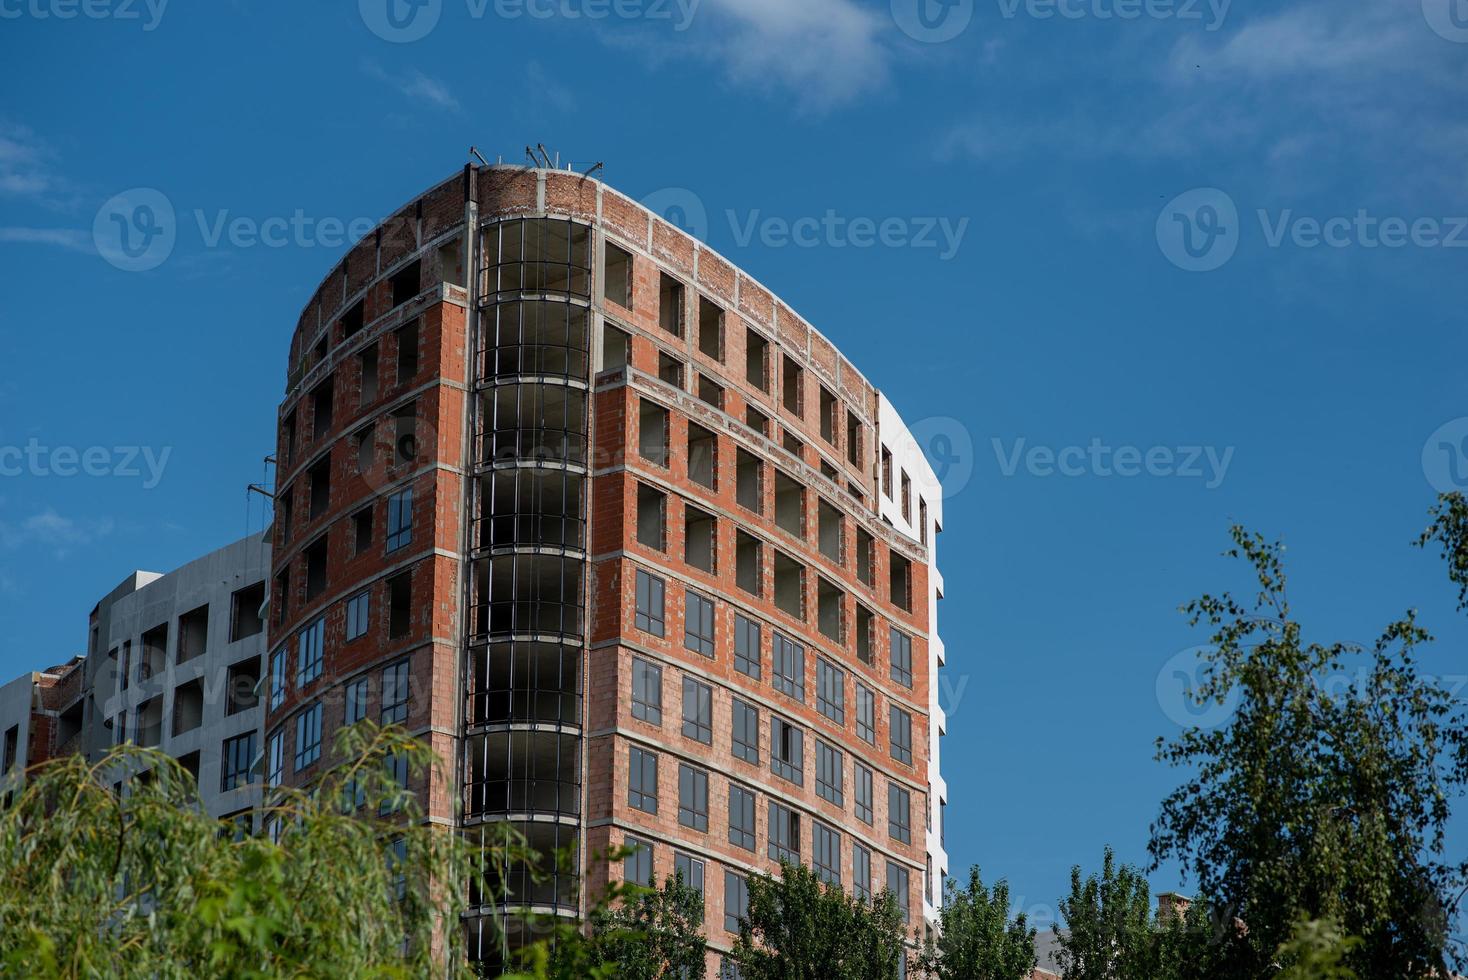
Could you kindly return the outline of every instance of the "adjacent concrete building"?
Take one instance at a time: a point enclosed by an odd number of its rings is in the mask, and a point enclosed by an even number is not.
[[[265,742],[266,783],[307,785],[321,769],[333,729],[364,716],[408,725],[456,766],[416,787],[432,820],[476,836],[487,823],[512,822],[540,849],[576,848],[575,870],[533,884],[524,869],[472,891],[471,950],[490,956],[490,912],[503,883],[513,903],[573,917],[608,878],[661,879],[677,870],[705,893],[711,958],[733,942],[748,874],[794,859],[863,896],[889,886],[920,929],[946,874],[937,675],[944,653],[935,628],[942,583],[933,560],[942,493],[897,412],[838,349],[769,290],[694,238],[602,183],[571,172],[472,166],[405,205],[334,267],[303,312],[291,342],[280,414]],[[614,867],[597,855],[622,844],[638,850]]]

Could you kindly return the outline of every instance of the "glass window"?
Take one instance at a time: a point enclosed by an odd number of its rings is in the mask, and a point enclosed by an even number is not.
[[[725,932],[738,934],[741,921],[748,917],[748,888],[746,879],[730,871],[725,871],[724,901],[725,915],[724,924]]]
[[[893,704],[890,709],[890,727],[889,736],[891,758],[910,766],[913,760],[912,751],[912,720],[910,714]]]
[[[635,624],[638,629],[660,637],[665,635],[665,582],[661,579],[639,569],[636,574],[636,607]]]
[[[346,600],[346,641],[350,641],[360,637],[367,632],[369,622],[370,590],[364,590]]]
[[[890,634],[890,679],[911,689],[913,683],[912,672],[912,644],[911,637],[893,627]]]
[[[704,861],[681,852],[675,852],[675,875],[680,876],[684,886],[693,890],[702,898],[704,894],[704,883],[705,865]]]
[[[682,686],[682,710],[683,716],[682,735],[706,744],[712,745],[712,710],[711,706],[712,692],[709,686],[695,680],[685,675]]]
[[[844,805],[843,755],[839,750],[817,739],[817,778],[816,787],[818,796],[838,806]]]
[[[298,688],[318,678],[322,673],[324,626],[324,618],[320,617],[302,629],[297,638],[297,673],[296,684]]]
[[[874,692],[858,681],[855,686],[856,698],[856,733],[859,738],[875,746],[876,742],[875,719],[875,697]]]
[[[853,881],[852,886],[853,896],[859,900],[868,902],[872,899],[871,882],[871,851],[863,845],[853,842]]]
[[[630,882],[646,886],[653,885],[653,857],[652,844],[627,835],[624,840],[625,847],[633,849],[624,860],[624,880]]]
[[[729,788],[729,843],[752,852],[756,847],[755,807],[755,793],[732,783]]]
[[[388,497],[388,506],[386,550],[390,553],[399,549],[410,543],[412,534],[412,511],[413,491],[410,487]]]
[[[777,632],[773,636],[773,684],[776,689],[804,703],[804,650],[801,645]]]
[[[296,732],[294,768],[298,772],[317,761],[321,752],[321,732],[322,704],[319,702],[301,711],[296,717]]]
[[[639,658],[634,658],[632,665],[632,705],[631,710],[633,717],[657,725],[661,725],[662,687],[662,671],[660,667]]]
[[[284,701],[286,693],[286,665],[287,649],[283,646],[275,651],[270,658],[269,706],[271,710],[279,708]]]
[[[283,732],[277,730],[268,741],[266,782],[268,787],[273,788],[281,784],[283,777],[284,757]]]
[[[224,740],[223,747],[221,792],[226,792],[248,784],[250,780],[250,771],[254,761],[256,749],[256,733],[252,731]]]
[[[872,771],[859,763],[854,763],[855,799],[855,809],[857,817],[865,823],[872,824],[874,820],[873,808],[874,804],[874,779]]]
[[[399,724],[406,721],[409,711],[410,686],[411,682],[409,670],[410,662],[405,659],[384,669],[382,673],[382,701],[381,720],[382,724]]]
[[[817,659],[817,706],[820,713],[838,725],[844,725],[844,672],[831,663],[822,658]]]
[[[633,745],[629,750],[628,791],[628,805],[648,813],[657,814],[657,756]]]
[[[909,885],[910,875],[908,869],[904,868],[889,860],[887,864],[887,888],[894,894],[904,923],[909,920]]]
[[[826,883],[837,886],[841,885],[841,840],[839,832],[819,822],[813,822],[813,833],[812,863],[817,876]]]
[[[714,602],[692,591],[685,591],[685,647],[706,657],[713,658],[715,654]]]
[[[803,734],[801,730],[780,718],[773,717],[771,727],[771,770],[776,774],[798,785],[803,785]]]
[[[369,693],[369,683],[367,678],[363,677],[348,684],[345,689],[344,724],[351,725],[365,717]]]
[[[768,854],[771,859],[788,861],[793,864],[800,864],[800,818],[796,812],[772,800],[769,804],[769,837]]]
[[[734,665],[736,670],[756,680],[761,679],[761,628],[757,623],[736,612],[734,621],[735,639]]]
[[[736,698],[733,702],[732,721],[732,749],[734,756],[751,763],[758,764],[760,760],[759,745],[759,721],[758,708]]]
[[[903,843],[911,843],[911,793],[895,783],[889,782],[888,816],[889,820],[889,836]]]
[[[678,816],[679,824],[705,833],[708,828],[708,772],[680,763],[679,772],[679,812]]]

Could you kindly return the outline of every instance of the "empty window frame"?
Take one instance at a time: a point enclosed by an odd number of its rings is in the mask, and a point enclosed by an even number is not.
[[[912,576],[910,560],[891,551],[889,566],[889,591],[892,604],[902,610],[910,612],[912,607]]]
[[[660,637],[665,635],[665,584],[664,580],[639,569],[636,573],[636,601],[634,625],[640,630]]]
[[[687,467],[690,481],[712,490],[717,490],[717,440],[714,433],[707,429],[689,421],[687,440]]]
[[[730,844],[753,853],[756,846],[756,800],[754,792],[730,782],[728,811],[729,825],[728,839]]]
[[[803,370],[789,355],[783,355],[782,374],[782,404],[786,411],[798,418],[803,417]]]
[[[407,302],[419,294],[421,287],[421,264],[420,260],[415,260],[393,274],[390,279],[391,306],[395,308]]]
[[[913,763],[912,746],[912,718],[908,712],[894,704],[889,709],[889,732],[890,754],[894,760],[909,765]]]
[[[684,365],[679,359],[666,352],[660,351],[658,363],[658,378],[665,383],[681,390],[684,384]]]
[[[698,344],[700,352],[713,360],[722,361],[724,356],[724,310],[719,306],[705,297],[699,296],[699,327]]]
[[[844,757],[840,750],[818,739],[816,745],[816,790],[818,796],[837,806],[844,806]]]
[[[314,440],[320,440],[328,434],[331,428],[333,419],[333,380],[329,377],[314,388],[309,396],[312,407],[312,435]]]
[[[669,458],[669,411],[662,406],[646,399],[640,399],[638,418],[639,422],[638,443],[639,457],[659,467],[667,467]]]
[[[759,624],[739,613],[735,613],[734,622],[734,666],[737,671],[756,680],[761,679],[762,648],[761,643],[761,628]]]
[[[389,614],[388,637],[392,639],[406,637],[411,629],[412,598],[411,571],[401,573],[388,580]]]
[[[373,507],[369,505],[352,515],[352,532],[354,545],[353,556],[364,554],[371,549],[373,537],[373,526],[374,520]]]
[[[526,382],[498,385],[481,395],[481,451],[484,461],[514,462],[522,460],[584,464],[586,460],[587,429],[586,392],[554,382]]]
[[[483,377],[545,376],[583,379],[587,376],[589,357],[589,309],[563,301],[527,301],[500,304],[486,309],[482,315],[483,335],[480,363]]]
[[[770,388],[769,376],[770,366],[769,361],[770,343],[768,339],[752,330],[746,329],[745,336],[746,364],[746,380],[761,391],[769,392]]]
[[[684,676],[682,683],[682,734],[686,737],[708,745],[712,745],[712,692],[710,686],[702,683],[689,676]]]
[[[746,413],[745,417],[746,425],[768,439],[771,433],[769,416],[752,406],[746,406]]]
[[[883,492],[889,500],[894,500],[893,458],[890,450],[884,444],[881,448],[881,479]]]
[[[417,401],[414,400],[391,412],[391,432],[393,440],[393,452],[390,461],[395,465],[409,464],[417,457],[416,429],[417,423]]]
[[[381,723],[384,725],[405,723],[409,715],[411,687],[410,660],[404,659],[383,669],[381,680],[382,703],[381,708]]]
[[[818,542],[820,553],[837,565],[843,564],[845,543],[845,518],[842,510],[820,498],[818,505]]]
[[[327,584],[327,569],[328,561],[327,536],[324,534],[303,549],[303,556],[306,567],[306,590],[305,597],[308,602],[318,597],[325,591]]]
[[[904,469],[900,474],[901,492],[901,511],[904,521],[910,525],[912,521],[911,496],[911,480]]]
[[[680,825],[701,832],[708,832],[708,795],[709,777],[706,771],[684,764],[679,765],[679,804],[678,821]]]
[[[309,486],[309,517],[314,520],[326,513],[330,506],[331,470],[330,454],[312,466],[307,475]]]
[[[844,645],[845,637],[845,595],[838,587],[823,577],[818,577],[817,611],[818,627],[820,632],[838,646]]]
[[[666,550],[666,522],[667,494],[647,484],[638,483],[636,540],[646,547],[661,551]]]
[[[801,729],[779,717],[771,717],[771,770],[774,774],[803,787],[803,733]]]
[[[176,662],[183,663],[206,652],[208,636],[209,616],[209,606],[205,604],[179,617]]]
[[[375,456],[375,423],[370,423],[357,431],[353,436],[355,447],[355,460],[358,474],[366,474],[371,471]]]
[[[379,367],[378,345],[373,343],[358,353],[357,358],[359,381],[359,407],[365,407],[377,399],[379,392]]]
[[[689,565],[710,574],[717,573],[717,523],[714,515],[685,503],[684,560]]]
[[[775,522],[777,526],[798,538],[805,538],[806,488],[796,480],[777,468],[774,476]]]
[[[296,717],[295,738],[294,771],[299,772],[314,763],[320,758],[322,733],[321,726],[323,705],[318,702],[298,713]]]
[[[773,567],[774,601],[777,607],[796,619],[805,621],[805,581],[806,571],[803,565],[791,557],[777,550],[774,554]]]
[[[875,617],[871,610],[857,602],[856,607],[855,627],[856,635],[856,651],[858,659],[866,665],[871,666],[874,660],[874,641]]]
[[[567,220],[543,218],[506,220],[487,227],[482,235],[485,276],[485,292],[491,294],[508,291],[567,293],[584,297],[590,294],[591,238],[589,226]]]
[[[764,479],[764,464],[757,456],[743,449],[738,449],[736,455],[736,501],[742,507],[754,513],[763,513]]]
[[[723,411],[725,403],[725,389],[709,376],[699,373],[698,378],[697,397],[702,401]]]
[[[742,531],[736,531],[736,583],[739,588],[755,596],[762,596],[763,565],[762,556],[762,543],[755,537]]]
[[[769,803],[768,854],[771,859],[796,864],[800,864],[800,816],[793,810],[771,800]]]
[[[799,459],[804,459],[804,443],[796,435],[793,430],[789,428],[785,428],[782,433],[782,447],[789,453]]]
[[[632,658],[632,684],[631,713],[633,717],[657,726],[661,726],[662,716],[662,668],[640,658]]]
[[[818,878],[827,884],[839,887],[841,883],[841,837],[839,832],[817,821],[813,823],[812,854],[812,866]]]
[[[689,590],[685,590],[685,628],[684,647],[711,659],[715,656],[715,636],[714,601]]]
[[[862,423],[856,414],[848,410],[846,414],[846,454],[848,462],[859,470],[863,464],[863,447],[864,437]]]
[[[757,765],[760,761],[759,742],[759,713],[756,707],[736,698],[732,703],[732,753],[735,757]]]
[[[359,300],[350,308],[344,312],[340,320],[342,340],[352,337],[365,326],[365,300]]]
[[[913,684],[912,638],[895,627],[890,629],[889,660],[889,669],[890,679],[910,689]]]
[[[620,370],[631,363],[632,340],[630,334],[604,323],[602,335],[601,363],[600,370],[604,372]]]
[[[630,746],[629,751],[628,784],[628,805],[635,809],[652,814],[657,814],[658,796],[658,759],[656,755],[637,746]]]
[[[889,836],[894,840],[904,843],[911,843],[911,793],[894,782],[889,782],[888,805]]]
[[[234,592],[231,597],[231,615],[229,637],[231,643],[261,633],[265,627],[261,612],[265,602],[265,583],[261,581]]]
[[[395,331],[397,362],[397,383],[401,385],[409,382],[417,375],[419,368],[419,347],[420,331],[416,320]]]
[[[840,404],[835,395],[822,385],[819,389],[819,405],[820,413],[819,426],[821,438],[829,444],[836,445],[838,426],[838,415]]]
[[[858,580],[870,588],[875,588],[875,539],[870,533],[860,528],[856,528],[856,569]]]
[[[300,688],[321,676],[323,663],[324,617],[319,617],[297,633],[297,664],[296,687]]]
[[[682,338],[685,314],[685,301],[686,291],[683,283],[666,273],[660,273],[660,291],[659,322],[662,329],[676,337]]]
[[[387,506],[387,525],[386,548],[388,553],[399,550],[411,542],[413,518],[413,491],[410,486],[388,497]]]
[[[605,298],[629,311],[633,309],[633,259],[631,253],[609,241],[604,246],[602,271],[605,288]]]
[[[838,725],[844,726],[844,684],[845,674],[839,667],[824,658],[817,658],[817,707],[820,713]]]

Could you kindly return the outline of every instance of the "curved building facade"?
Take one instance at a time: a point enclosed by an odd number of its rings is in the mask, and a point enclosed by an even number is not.
[[[264,742],[267,783],[308,784],[326,758],[334,729],[363,717],[406,725],[453,764],[415,786],[430,819],[474,836],[511,822],[540,850],[575,848],[575,866],[533,882],[526,868],[471,887],[470,947],[491,956],[488,916],[497,901],[573,916],[610,877],[664,878],[678,871],[705,894],[711,958],[733,943],[746,874],[797,859],[861,895],[892,887],[916,930],[931,916],[945,870],[939,744],[936,534],[941,525],[941,490],[896,412],[834,345],[758,283],[701,243],[601,182],[574,173],[503,166],[469,168],[418,197],[357,245],[320,286],[293,334],[280,419]],[[615,866],[598,856],[627,844],[638,850]]]

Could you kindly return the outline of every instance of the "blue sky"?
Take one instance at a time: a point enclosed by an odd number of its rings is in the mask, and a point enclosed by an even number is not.
[[[912,420],[951,438],[951,477],[940,554],[947,580],[949,844],[955,871],[975,862],[1037,912],[1055,906],[1073,862],[1097,866],[1104,843],[1143,862],[1149,822],[1176,776],[1151,761],[1153,739],[1175,732],[1170,660],[1203,640],[1175,610],[1189,596],[1248,584],[1219,556],[1232,520],[1287,539],[1297,610],[1319,638],[1365,640],[1410,606],[1439,637],[1427,668],[1450,679],[1468,674],[1467,633],[1437,559],[1409,547],[1436,492],[1468,474],[1463,287],[1468,258],[1468,129],[1461,114],[1468,64],[1468,11],[1443,0],[1193,3],[1189,0],[963,0],[920,16],[913,0],[705,0],[693,7],[655,0],[524,0],[433,0],[397,30],[381,2],[169,4],[92,0],[90,17],[64,0],[0,0],[0,55],[12,95],[0,109],[0,469],[0,674],[12,675],[80,652],[90,605],[133,567],[167,570],[262,523],[243,488],[261,476],[297,312],[342,251],[341,228],[378,218],[464,164],[469,144],[516,163],[538,141],[636,197],[680,204],[713,245],[776,291],[835,341]],[[113,214],[132,215],[143,188],[174,211],[171,247],[130,264],[106,238]]]

